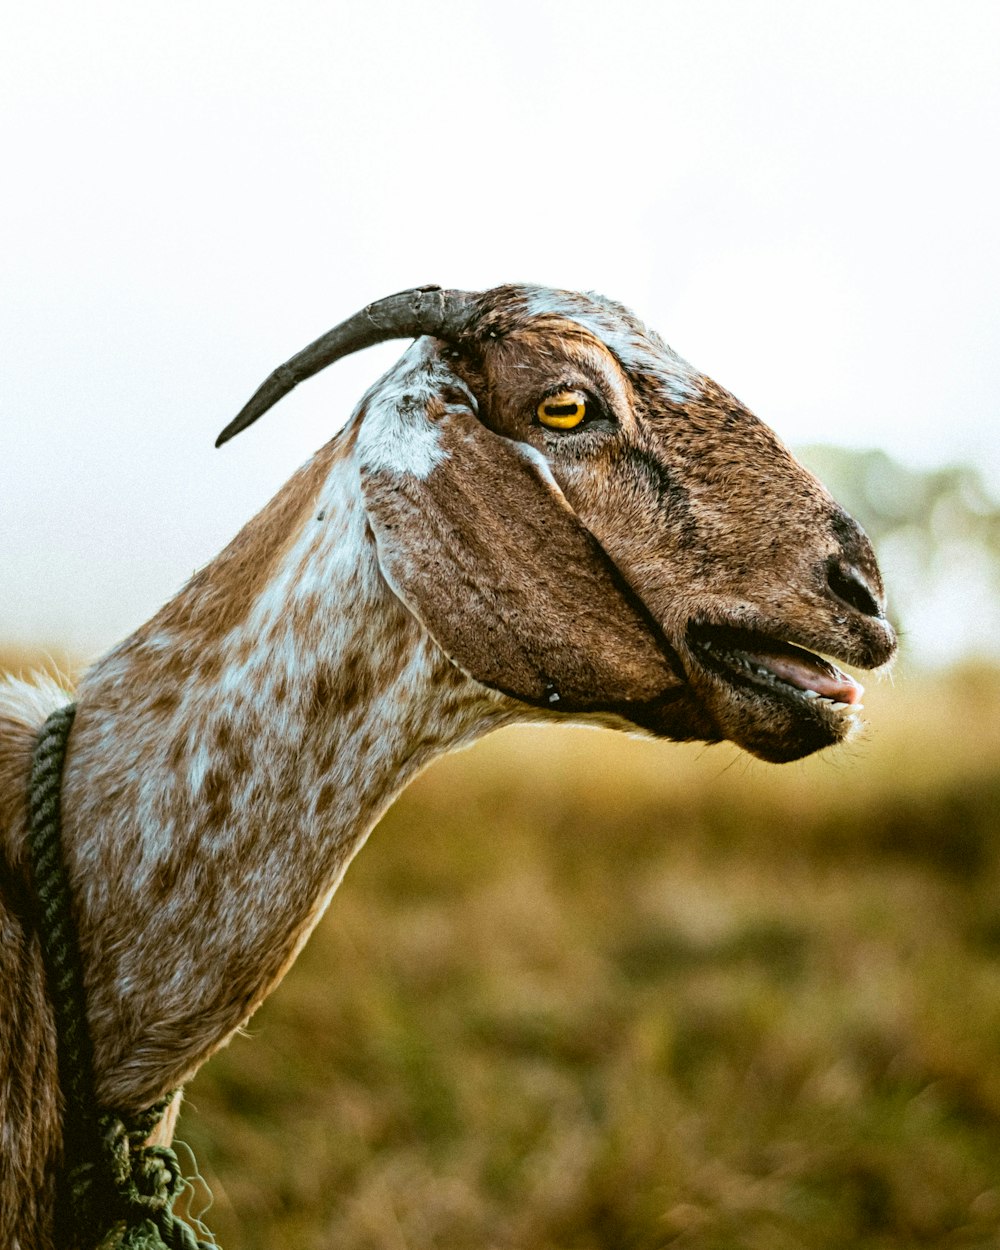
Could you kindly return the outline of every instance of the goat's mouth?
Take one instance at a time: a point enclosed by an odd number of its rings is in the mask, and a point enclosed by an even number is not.
[[[712,711],[725,736],[764,758],[777,761],[797,758],[846,739],[860,722],[863,687],[829,660],[774,635],[738,627],[694,622],[689,626],[686,639],[690,655],[716,688]]]
[[[689,628],[689,644],[702,665],[735,684],[757,688],[765,693],[810,704],[815,700],[824,711],[845,712],[852,716],[862,709],[863,686],[829,661],[803,648],[760,633],[733,627],[696,624]]]

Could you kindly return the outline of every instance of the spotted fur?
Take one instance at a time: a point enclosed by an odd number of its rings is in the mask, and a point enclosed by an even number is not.
[[[794,643],[832,652],[865,667],[885,662],[893,649],[874,558],[861,532],[767,430],[726,392],[688,366],[624,308],[600,297],[507,286],[479,297],[478,314],[459,342],[421,339],[365,397],[347,428],[296,474],[268,507],[146,625],[96,664],[81,680],[64,786],[64,841],[75,899],[101,1105],[136,1111],[186,1079],[249,1017],[291,964],[377,818],[401,787],[431,758],[511,721],[573,717],[673,738],[732,739],[768,758],[792,758],[845,736],[836,714],[729,673],[697,650],[698,630],[757,631],[763,656]],[[33,738],[46,713],[66,696],[52,688],[9,686],[0,697],[0,1200],[0,1246],[52,1250],[51,1213],[61,1147],[51,1012],[43,983],[24,858],[24,793]],[[533,420],[539,399],[561,385],[584,388],[600,405],[601,420],[566,437]]]

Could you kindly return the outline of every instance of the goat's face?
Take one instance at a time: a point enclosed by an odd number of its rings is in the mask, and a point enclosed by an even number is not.
[[[601,298],[527,287],[503,287],[475,298],[463,332],[445,340],[423,339],[367,395],[358,413],[357,453],[364,496],[382,570],[398,595],[460,667],[477,680],[556,716],[585,714],[675,739],[730,740],[767,760],[791,760],[844,739],[855,724],[861,687],[813,650],[867,670],[887,662],[896,649],[875,557],[863,532],[766,427],[722,388],[684,363],[625,308]]]
[[[485,316],[479,367],[468,379],[481,398],[480,417],[490,428],[541,451],[576,515],[597,539],[652,616],[680,661],[684,684],[645,720],[651,729],[672,737],[727,738],[768,759],[792,759],[844,738],[856,722],[858,686],[802,649],[817,650],[867,670],[888,661],[895,649],[894,634],[885,619],[882,580],[868,539],[813,475],[803,469],[769,429],[721,387],[689,367],[621,307],[584,296],[514,289]],[[557,390],[586,401],[585,419],[570,428],[549,428],[538,404]]]

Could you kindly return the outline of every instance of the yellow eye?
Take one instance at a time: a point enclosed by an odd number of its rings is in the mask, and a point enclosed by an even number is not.
[[[579,425],[585,418],[587,409],[586,397],[578,391],[561,391],[544,399],[537,407],[537,416],[542,425],[555,429],[571,429]]]

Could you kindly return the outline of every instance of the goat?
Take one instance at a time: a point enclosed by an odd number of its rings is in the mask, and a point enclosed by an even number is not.
[[[512,285],[476,294],[421,288],[372,304],[276,370],[219,441],[245,428],[298,382],[346,353],[385,338],[417,338],[395,366],[365,394],[347,425],[159,613],[82,676],[63,786],[63,843],[74,894],[100,1106],[134,1113],[185,1081],[245,1022],[287,971],[373,825],[398,791],[433,757],[515,721],[581,721],[673,740],[732,741],[765,760],[789,761],[845,739],[859,720],[861,686],[816,651],[867,670],[887,663],[896,648],[876,561],[864,533],[762,423],[721,387],[685,363],[623,306],[596,295]],[[24,796],[33,741],[43,717],[66,697],[54,689],[8,685],[0,709],[0,1244],[22,1250],[50,1250],[61,1141],[54,1030],[28,898]],[[160,1135],[169,1141],[176,1104]]]

